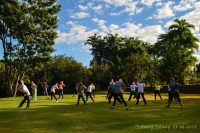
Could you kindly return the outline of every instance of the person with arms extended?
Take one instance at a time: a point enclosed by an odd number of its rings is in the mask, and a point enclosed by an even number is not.
[[[161,84],[159,83],[154,85],[155,87],[154,96],[156,101],[156,97],[157,93],[158,95],[162,101],[162,98],[160,94],[160,89],[162,89],[163,88]]]
[[[111,81],[110,84],[112,84],[111,87],[111,91],[108,97],[108,103],[112,103],[111,102],[112,97],[114,97],[115,87],[115,83],[114,85]],[[122,104],[123,103],[118,96],[117,98],[116,96],[116,100]]]
[[[171,89],[168,84],[168,102],[169,104],[171,92]],[[177,104],[177,100],[175,96],[174,99]]]
[[[169,102],[167,106],[166,107],[166,108],[170,108],[169,107],[174,97],[175,98],[176,98],[179,103],[181,107],[181,109],[184,109],[183,106],[182,102],[180,98],[179,91],[179,87],[180,89],[181,85],[175,82],[174,78],[171,77],[170,80],[169,87],[171,90],[171,92]]]
[[[78,89],[78,100],[76,105],[79,105],[80,98],[82,98],[82,100],[84,103],[84,105],[86,105],[86,101],[84,97],[84,91],[87,87],[82,84],[82,82],[79,82]]]
[[[51,102],[54,96],[55,99],[57,103],[58,101],[55,95],[55,90],[59,89],[58,88],[58,83],[56,83],[56,84],[52,86],[50,91],[51,93],[51,100],[50,100]]]
[[[34,85],[36,84],[32,81],[31,82],[32,95],[32,100],[37,100],[37,85]]]
[[[86,102],[88,100],[88,96],[90,96],[90,97],[94,103],[94,100],[92,96],[92,92],[95,88],[93,83],[92,83],[88,86],[86,94]]]
[[[130,86],[131,90],[130,95],[128,101],[130,101],[132,97],[133,94],[135,99],[136,97],[137,99],[137,95],[136,90],[137,86],[134,81],[133,83],[132,81],[132,85]]]
[[[19,105],[18,108],[21,108],[26,101],[27,101],[27,103],[26,110],[30,110],[30,106],[29,108],[30,104],[30,93],[26,85],[25,85],[23,80],[19,80],[18,83],[19,85],[18,90],[23,93],[24,93],[24,98]]]
[[[63,91],[63,87],[64,89],[65,85],[62,80],[61,82],[60,80],[60,84],[58,84],[58,91],[59,95],[58,99],[60,99],[60,95],[62,95],[62,100],[64,98]]]
[[[118,97],[118,95],[126,107],[126,110],[128,110],[128,106],[126,102],[123,97],[122,91],[122,87],[126,87],[122,80],[123,79],[119,79],[119,81],[116,81],[115,86],[114,96],[114,100],[113,104],[110,108],[110,109],[114,109],[114,107],[116,103],[116,101]]]
[[[144,88],[146,87],[145,82],[144,84],[142,80],[140,80],[138,84],[137,83],[138,91],[137,101],[135,105],[138,105],[139,104],[140,94],[142,97],[143,101],[146,107],[147,104],[146,100],[144,96]]]

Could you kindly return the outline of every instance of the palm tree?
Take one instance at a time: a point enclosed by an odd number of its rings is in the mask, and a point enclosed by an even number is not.
[[[103,48],[102,44],[103,45],[101,36],[99,35],[98,37],[96,33],[93,34],[95,35],[88,37],[88,38],[84,45],[90,45],[93,47],[89,50],[91,50],[91,54],[94,56],[93,59],[93,60],[97,60],[98,64],[101,64],[102,58],[104,58]]]
[[[157,45],[160,45],[162,49],[164,65],[169,66],[168,69],[173,69],[172,74],[173,75],[177,75],[177,77],[183,84],[185,77],[185,70],[190,66],[196,61],[193,57],[194,50],[198,50],[198,46],[197,42],[200,41],[192,34],[191,29],[195,29],[194,25],[191,24],[187,22],[183,18],[182,20],[176,19],[173,21],[176,22],[169,27],[169,32],[160,36],[160,40],[157,43]],[[170,62],[170,63],[168,62],[169,60]]]
[[[199,47],[197,43],[199,40],[195,37],[194,36],[191,31],[191,29],[195,29],[195,26],[194,25],[187,22],[186,21],[185,19],[179,20],[180,19],[176,19],[174,20],[175,24],[172,24],[169,28],[168,39],[169,37],[170,44],[175,44],[176,46],[186,48],[191,50],[194,49],[198,50],[198,46]]]
[[[117,74],[118,76],[120,72],[120,67],[119,63],[121,62],[121,59],[119,54],[121,49],[125,47],[124,46],[122,42],[122,37],[119,37],[118,34],[109,34],[103,39],[105,39],[106,47],[105,45],[106,52],[107,50],[106,55],[107,60],[108,58],[109,64],[111,67],[111,71],[113,72],[114,78],[118,78]]]

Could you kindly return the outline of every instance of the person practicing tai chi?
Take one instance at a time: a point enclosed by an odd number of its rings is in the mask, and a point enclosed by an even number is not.
[[[146,87],[145,82],[144,84],[142,80],[140,80],[138,84],[137,83],[138,91],[137,101],[135,105],[138,105],[139,104],[140,94],[142,97],[143,101],[146,107],[147,104],[146,100],[144,96],[144,88]]]
[[[130,95],[128,101],[130,101],[132,97],[133,94],[135,99],[136,97],[137,99],[137,95],[136,90],[137,86],[134,81],[133,83],[132,81],[132,85],[130,86],[131,90]]]
[[[168,84],[168,102],[169,104],[171,92],[171,89]],[[174,97],[175,102],[177,103],[177,99],[178,98]]]
[[[92,92],[95,88],[93,83],[92,83],[88,86],[86,94],[86,102],[88,100],[88,96],[90,96],[90,97],[94,103],[94,100],[92,96]]]
[[[154,85],[155,87],[154,96],[156,101],[156,97],[157,93],[158,95],[162,101],[162,98],[160,94],[160,89],[162,89],[163,88],[161,84],[159,83]]]
[[[106,98],[107,100],[111,92],[112,88],[111,88],[113,84],[115,84],[114,80],[112,78],[111,81],[110,81],[107,89],[107,91],[108,89]]]
[[[122,87],[126,87],[122,80],[123,79],[119,79],[119,81],[116,81],[115,86],[114,96],[114,100],[113,104],[110,108],[110,109],[114,109],[114,107],[116,103],[116,102],[118,95],[126,107],[126,110],[128,110],[128,106],[126,102],[123,97],[122,91]]]
[[[44,85],[43,92],[45,97],[45,93],[48,97],[48,89],[49,85],[45,82],[44,81]]]
[[[181,109],[184,109],[183,106],[182,102],[180,98],[179,91],[179,87],[180,89],[181,85],[175,82],[174,78],[171,77],[170,80],[169,87],[171,90],[171,92],[168,105],[167,104],[166,108],[169,108],[171,103],[174,97],[175,98],[176,98],[179,103],[181,107]]]
[[[37,85],[34,85],[36,84],[32,81],[31,82],[32,95],[32,100],[37,100]]]
[[[95,87],[93,83],[94,88],[92,89],[91,96],[92,94],[95,99]]]
[[[84,91],[87,87],[82,84],[82,82],[79,82],[78,89],[78,100],[76,105],[79,105],[79,103],[81,97],[84,103],[84,105],[88,105],[86,103],[86,101],[84,97]]]
[[[110,93],[108,97],[108,103],[112,103],[111,102],[112,97],[114,97],[115,87],[115,83],[114,85],[111,81],[110,84],[113,84],[109,87],[111,87],[111,89]],[[116,100],[122,104],[123,103],[120,99],[119,97],[120,96],[116,97]]]
[[[29,108],[30,104],[30,100],[31,102],[30,97],[30,93],[26,85],[25,85],[23,80],[19,80],[18,83],[19,85],[18,90],[23,93],[24,93],[24,98],[19,105],[18,108],[21,108],[26,101],[27,101],[27,103],[26,110],[30,110],[30,106]]]
[[[55,99],[57,103],[58,101],[58,100],[55,95],[55,90],[59,89],[58,88],[58,83],[56,83],[56,84],[52,86],[50,91],[51,95],[51,100],[50,100],[51,102],[54,96]]]
[[[78,92],[78,86],[79,84],[78,81],[74,88],[73,96],[74,98],[75,94],[79,93]]]
[[[63,81],[59,81],[61,82],[58,84],[58,91],[59,95],[58,99],[60,99],[60,95],[62,95],[62,100],[64,98],[63,89],[65,87],[65,83],[64,85]]]

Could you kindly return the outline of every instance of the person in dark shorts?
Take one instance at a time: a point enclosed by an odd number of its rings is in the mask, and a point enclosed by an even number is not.
[[[174,97],[175,98],[176,98],[179,103],[181,107],[181,109],[184,109],[183,106],[182,102],[180,98],[179,91],[179,87],[180,89],[181,85],[175,82],[174,78],[170,78],[169,88],[171,89],[171,92],[168,105],[167,104],[166,108],[170,108],[169,107]]]

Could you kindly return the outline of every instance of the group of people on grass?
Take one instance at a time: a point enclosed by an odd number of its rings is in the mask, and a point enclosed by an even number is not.
[[[75,87],[75,91],[77,92],[73,92],[78,94],[78,101],[76,105],[78,105],[81,97],[83,101],[86,106],[86,102],[88,99],[88,97],[90,97],[94,103],[94,100],[92,96],[93,95],[95,97],[94,93],[92,93],[95,88],[94,84],[92,83],[87,87],[82,84],[82,82],[77,82],[76,86]],[[63,100],[64,97],[63,92],[63,87],[64,89],[65,85],[61,80],[59,84],[57,83],[51,87],[50,91],[51,97],[50,101],[52,101],[54,97],[57,103],[58,101],[59,100],[61,95]],[[24,99],[23,99],[18,107],[20,109],[27,100],[27,105],[26,109],[29,110],[30,108],[30,102],[31,98],[30,97],[30,93],[26,85],[25,85],[23,80],[19,80],[18,83],[19,85],[18,90],[23,93],[24,93]],[[32,100],[37,100],[37,86],[32,80],[31,82],[32,96]],[[49,86],[45,81],[44,83],[44,89],[43,87],[44,96],[47,95],[48,97],[48,92],[47,90]],[[56,90],[60,96],[57,98],[55,94]],[[86,92],[86,99],[85,101],[84,94],[85,89],[87,89]]]
[[[108,98],[108,103],[111,103],[111,98],[114,97],[114,101],[112,107],[111,105],[110,109],[113,109],[116,103],[116,101],[120,102],[122,104],[123,102],[126,107],[126,110],[128,110],[128,106],[123,97],[122,91],[121,89],[125,86],[122,80],[123,79],[119,79],[119,81],[114,82],[112,78],[110,82],[109,81],[108,92],[106,98],[107,100]],[[144,90],[146,86],[145,83],[144,84],[142,80],[139,80],[139,82],[132,82],[132,84],[130,86],[131,92],[130,90],[130,95],[128,99],[128,101],[130,101],[133,95],[134,97],[132,98],[136,98],[136,104],[134,105],[138,105],[139,103],[140,96],[141,96],[146,107],[147,103],[147,102],[144,95]],[[176,102],[178,101],[181,107],[181,109],[183,109],[183,105],[181,100],[180,97],[179,93],[179,89],[181,86],[181,85],[175,82],[174,78],[170,78],[170,82],[168,85],[168,104],[166,107],[166,108],[170,108],[169,107],[173,99],[174,98]],[[154,85],[155,89],[154,93],[155,101],[156,99],[157,93],[162,101],[162,98],[160,94],[160,89],[163,87],[159,84],[156,84]]]
[[[114,82],[113,79],[109,82],[107,97],[106,95],[106,99],[108,99],[108,103],[111,103],[111,99],[113,96],[114,100],[113,103],[110,109],[114,109],[116,102],[117,101],[124,104],[126,106],[126,110],[128,110],[128,106],[125,100],[124,99],[122,92],[122,88],[126,87],[121,78],[118,81]],[[88,87],[84,86],[82,82],[77,82],[76,86],[75,87],[76,92],[78,95],[78,100],[76,105],[78,105],[81,98],[85,104],[83,105],[87,105],[86,101],[87,101],[89,96],[91,98],[94,103],[94,100],[92,96],[92,93],[95,88],[94,84],[92,82]],[[140,95],[141,96],[146,107],[147,103],[147,102],[144,95],[144,90],[146,86],[141,79],[139,82],[133,82],[130,86],[131,91],[130,94],[128,101],[130,101],[133,95],[134,97],[132,98],[136,98],[136,102],[135,106],[139,104]],[[179,89],[181,85],[175,82],[174,78],[170,78],[170,82],[168,86],[168,98],[169,96],[168,104],[165,108],[169,108],[170,105],[173,99],[173,98],[177,101],[178,101],[181,106],[182,110],[183,109],[183,105],[179,95]],[[23,80],[18,80],[19,86],[18,90],[23,93],[24,93],[24,98],[18,107],[20,109],[27,100],[27,105],[26,109],[29,110],[30,100],[30,93]],[[54,97],[57,103],[60,96],[61,94],[63,100],[63,87],[65,87],[65,84],[61,80],[59,84],[57,83],[51,87],[51,102],[53,98]],[[32,100],[37,100],[37,86],[32,80],[31,84],[32,92]],[[155,90],[154,95],[156,100],[157,93],[162,101],[162,98],[160,94],[160,89],[163,87],[159,84],[155,86]],[[47,89],[49,87],[45,81],[44,86],[44,94],[48,95]],[[57,90],[59,94],[59,98],[56,98],[55,94],[56,90]],[[84,92],[87,88],[86,95],[86,100],[85,100],[84,96]]]

